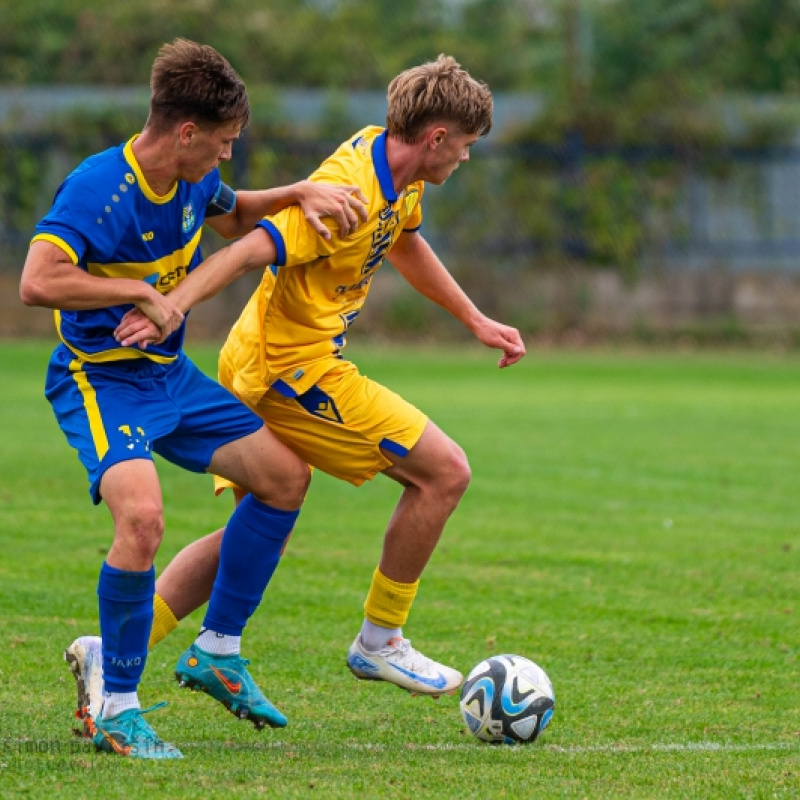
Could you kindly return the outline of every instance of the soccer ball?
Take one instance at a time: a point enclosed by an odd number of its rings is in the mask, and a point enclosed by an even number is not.
[[[554,712],[555,696],[551,681],[543,669],[531,660],[518,655],[505,654],[490,657],[476,665],[469,674],[462,687],[460,697],[460,708],[462,716],[470,732],[482,741],[507,744],[532,743],[548,725]]]

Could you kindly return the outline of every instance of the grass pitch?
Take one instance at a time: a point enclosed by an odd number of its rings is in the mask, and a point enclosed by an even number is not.
[[[800,362],[796,355],[728,354],[533,353],[513,368],[499,372],[485,350],[368,350],[352,344],[349,354],[364,371],[418,404],[466,449],[474,478],[424,576],[406,633],[421,650],[466,672],[488,654],[515,652],[540,662],[553,680],[558,700],[552,725],[534,746],[513,748],[482,745],[464,730],[456,698],[415,699],[392,686],[356,682],[343,665],[346,650],[360,623],[361,606],[399,488],[383,477],[358,490],[317,473],[291,544],[261,607],[244,636],[254,675],[291,722],[286,730],[256,732],[203,696],[176,688],[173,664],[197,630],[203,614],[197,612],[151,654],[140,695],[146,705],[166,698],[171,704],[150,718],[161,735],[184,750],[182,762],[146,763],[99,754],[71,737],[73,686],[60,654],[74,636],[96,632],[96,575],[111,538],[109,514],[89,502],[84,472],[57,428],[41,390],[50,344],[5,342],[0,347],[0,499],[0,796],[145,798],[190,796],[372,798],[789,798],[800,794],[800,727],[799,678],[800,469]],[[209,477],[183,473],[161,461],[167,528],[157,567],[191,539],[225,523],[231,500],[212,498]],[[191,354],[213,375],[216,352],[195,347]]]

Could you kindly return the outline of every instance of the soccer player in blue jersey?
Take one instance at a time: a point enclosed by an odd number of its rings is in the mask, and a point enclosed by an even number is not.
[[[492,127],[492,98],[486,85],[475,80],[449,56],[402,72],[389,86],[387,128],[368,126],[351,137],[312,175],[312,180],[359,186],[367,199],[368,217],[353,236],[322,238],[290,207],[261,221],[253,232],[215,254],[176,289],[171,298],[184,311],[212,295],[244,272],[270,265],[227,340],[220,357],[220,380],[264,419],[277,438],[310,465],[357,485],[381,473],[398,482],[404,490],[385,531],[382,553],[367,594],[363,624],[347,654],[347,665],[357,677],[391,682],[414,693],[437,695],[455,690],[462,681],[461,673],[418,652],[402,634],[422,573],[471,476],[464,451],[419,410],[394,393],[362,375],[342,354],[345,338],[365,302],[373,276],[386,257],[416,290],[455,315],[485,346],[502,350],[499,367],[511,366],[526,354],[518,330],[484,316],[464,293],[419,232],[422,221],[421,201],[426,183],[441,184],[469,157],[470,147]],[[160,576],[158,594],[174,612],[172,624],[202,603],[212,584],[220,532],[188,545]],[[116,334],[126,345],[160,341],[172,329],[141,308],[127,314]],[[186,662],[180,661],[176,672],[181,675]],[[217,488],[236,482],[222,479]]]
[[[164,528],[162,498],[153,452],[193,472],[212,472],[236,482],[247,494],[227,522],[203,626],[186,668],[206,691],[240,716],[248,716],[257,727],[286,725],[286,718],[267,700],[250,675],[240,654],[241,633],[260,600],[301,507],[310,478],[307,464],[274,436],[255,413],[193,365],[183,352],[185,314],[170,295],[201,264],[200,237],[204,222],[226,237],[244,236],[262,216],[302,202],[304,218],[324,239],[331,235],[320,216],[333,215],[344,236],[354,229],[363,210],[354,187],[302,183],[280,189],[236,193],[221,181],[219,167],[250,118],[246,87],[225,59],[212,48],[180,39],[160,50],[152,68],[150,112],[141,135],[85,160],[61,185],[50,210],[36,227],[21,279],[21,297],[26,304],[53,308],[60,343],[54,351],[47,371],[46,392],[59,424],[87,471],[93,502],[105,501],[113,520],[114,540],[100,571],[98,589],[104,685],[103,705],[92,722],[93,741],[100,749],[140,758],[180,758],[180,750],[160,739],[143,717],[137,691],[145,664],[153,618],[155,580],[153,562]],[[137,307],[170,335],[146,348],[121,346],[113,334],[126,312]]]

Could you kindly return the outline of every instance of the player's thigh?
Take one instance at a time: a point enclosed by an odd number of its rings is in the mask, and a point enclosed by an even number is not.
[[[184,355],[168,374],[165,389],[178,414],[178,421],[167,434],[158,440],[154,446],[155,451],[168,460],[190,471],[202,473],[208,471],[213,458],[222,448],[232,444],[231,450],[237,453],[244,453],[248,447],[242,443],[251,435],[264,429],[263,421],[230,392],[200,370]]]
[[[187,357],[183,357],[169,376],[169,393],[180,413],[180,421],[170,434],[157,443],[155,451],[177,464],[193,471],[211,472],[227,479],[266,503],[293,510],[302,504],[309,478],[309,468],[268,430],[259,416],[246,406],[227,389],[201,371]]]
[[[426,428],[416,444],[404,459],[392,458],[392,465],[384,471],[386,475],[404,485],[408,484],[436,486],[440,491],[451,490],[461,493],[466,489],[470,479],[470,469],[466,455],[460,446],[432,422],[428,421]]]
[[[48,370],[45,393],[52,406],[57,421],[69,443],[76,451],[87,473],[90,493],[94,502],[99,503],[101,496],[100,484],[104,473],[116,464],[133,460],[152,461],[153,442],[176,423],[177,416],[169,404],[161,404],[162,395],[146,382],[135,379],[129,370],[104,369],[80,362],[64,348],[58,348],[52,357]]]
[[[223,445],[213,454],[208,471],[246,492],[251,492],[260,499],[280,507],[299,508],[304,499],[310,478],[309,466],[262,424],[260,429],[249,435]]]
[[[307,463],[333,476],[358,485],[406,458],[419,439],[427,423],[427,418],[420,410],[386,387],[360,374],[349,361],[327,373],[312,390],[296,398],[286,398],[271,389],[256,409],[275,435]]]

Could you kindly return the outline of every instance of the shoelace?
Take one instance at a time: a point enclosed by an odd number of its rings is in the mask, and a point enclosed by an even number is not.
[[[131,726],[128,741],[132,742],[141,736],[143,738],[150,741],[152,745],[157,747],[166,746],[164,742],[159,738],[155,732],[143,718],[143,715],[162,708],[168,704],[167,701],[162,701],[146,709],[141,709],[135,714],[131,720]],[[118,743],[114,736],[106,731],[102,730],[102,735],[115,751],[127,755],[131,750],[133,744],[122,745]]]
[[[135,738],[137,733],[142,733],[153,739],[156,744],[164,744],[149,724],[143,719],[143,715],[163,708],[168,705],[168,701],[161,701],[150,707],[145,709],[141,709],[139,714],[134,717],[131,732],[132,737]]]
[[[161,701],[146,709],[141,709],[140,712],[142,715],[158,710],[167,706],[169,701]]]
[[[409,659],[409,668],[416,672],[431,671],[432,660],[418,651],[414,650],[411,646],[411,641],[407,639],[397,637],[389,641],[390,646],[396,642],[400,642],[394,647],[400,654],[402,659]]]

